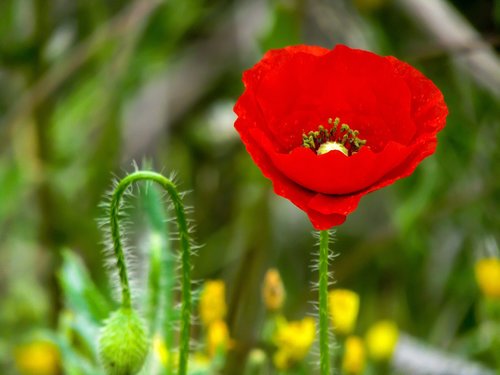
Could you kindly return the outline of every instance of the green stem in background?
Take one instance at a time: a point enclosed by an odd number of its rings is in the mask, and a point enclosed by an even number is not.
[[[148,283],[147,310],[147,320],[149,323],[149,332],[155,332],[157,326],[158,316],[158,307],[160,302],[160,298],[162,263],[162,244],[163,240],[160,233],[153,231],[150,235],[150,244],[149,248],[150,254],[149,260],[150,265],[149,270]]]
[[[330,375],[329,336],[329,324],[328,301],[328,283],[329,243],[329,230],[321,230],[320,235],[319,271],[319,333],[320,355],[320,371],[321,375]]]
[[[162,175],[151,171],[137,171],[125,177],[119,182],[114,191],[111,200],[110,213],[111,233],[122,292],[122,306],[126,308],[131,307],[131,295],[125,259],[119,226],[120,218],[119,212],[121,199],[127,189],[132,183],[143,180],[152,181],[158,184],[167,191],[173,204],[176,216],[181,250],[182,274],[182,296],[181,319],[180,347],[179,360],[179,375],[185,375],[187,372],[187,362],[189,351],[190,325],[192,303],[191,302],[191,261],[190,256],[191,248],[187,222],[184,207],[180,196],[174,183]]]
[[[174,341],[175,332],[172,323],[176,318],[177,312],[175,306],[175,286],[176,280],[175,276],[176,262],[176,258],[172,252],[169,241],[169,228],[167,224],[167,217],[162,206],[162,201],[159,191],[154,185],[146,189],[142,190],[142,197],[141,201],[147,214],[150,228],[151,228],[150,239],[150,269],[148,283],[149,290],[147,303],[148,307],[148,319],[150,323],[150,331],[154,332],[162,329],[163,337],[168,355],[167,362],[164,366],[166,375],[174,374],[174,367],[175,359],[171,354]]]

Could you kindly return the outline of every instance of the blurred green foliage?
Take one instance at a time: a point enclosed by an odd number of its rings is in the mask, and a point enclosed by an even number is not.
[[[332,46],[338,42],[395,56],[416,66],[435,82],[443,92],[450,111],[447,126],[440,135],[437,153],[423,163],[412,176],[364,198],[356,212],[338,229],[334,249],[340,255],[333,264],[338,285],[361,294],[360,334],[378,318],[394,319],[402,330],[440,348],[495,367],[494,358],[485,350],[468,349],[467,337],[476,335],[481,319],[477,313],[481,298],[474,281],[473,264],[480,256],[497,255],[500,229],[500,104],[497,92],[476,77],[486,73],[485,81],[498,82],[499,1],[440,1],[461,14],[491,47],[498,70],[468,70],[459,59],[481,47],[474,43],[461,50],[446,47],[416,16],[405,10],[402,0],[311,1],[291,0],[174,0],[98,1],[4,0],[0,1],[0,233],[0,373],[13,375],[13,349],[41,331],[70,329],[79,333],[79,346],[87,348],[89,359],[95,356],[94,337],[99,321],[109,310],[109,290],[103,264],[101,237],[95,219],[102,215],[98,205],[111,183],[112,175],[122,176],[134,160],[150,159],[157,170],[176,171],[180,187],[191,192],[185,197],[193,209],[197,242],[204,245],[194,263],[195,278],[222,278],[227,283],[229,308],[228,321],[231,334],[239,343],[228,359],[228,373],[233,373],[248,351],[257,344],[265,316],[259,290],[265,270],[272,265],[280,269],[288,295],[284,312],[291,319],[299,319],[312,309],[308,303],[316,298],[309,284],[317,277],[309,268],[315,244],[307,218],[286,201],[273,195],[270,184],[252,163],[233,129],[232,105],[242,90],[241,72],[256,62],[267,49],[298,43]],[[139,243],[143,219],[138,213],[136,229],[130,236]],[[91,312],[91,316],[75,317],[66,310]],[[135,202],[139,214],[148,211]],[[74,349],[64,342],[69,357]]]

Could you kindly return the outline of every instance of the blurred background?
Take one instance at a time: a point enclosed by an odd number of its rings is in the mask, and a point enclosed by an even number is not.
[[[101,293],[110,295],[102,254],[102,237],[95,220],[102,215],[99,204],[115,176],[121,177],[145,160],[168,176],[174,170],[181,189],[190,191],[185,201],[194,208],[191,218],[196,222],[195,240],[203,245],[194,261],[194,278],[225,280],[229,331],[238,345],[229,356],[227,373],[240,374],[237,364],[258,341],[266,313],[261,296],[261,283],[268,267],[278,267],[287,293],[283,314],[290,319],[300,319],[310,313],[316,295],[309,284],[318,277],[310,268],[316,244],[308,218],[286,200],[273,195],[271,184],[251,161],[233,127],[233,105],[243,89],[241,72],[256,63],[267,49],[302,43],[332,47],[338,43],[398,57],[420,69],[442,90],[450,112],[435,155],[424,161],[411,176],[363,198],[358,208],[336,232],[334,250],[338,255],[332,266],[338,287],[351,289],[360,294],[359,335],[378,319],[392,319],[404,335],[461,359],[494,369],[496,362],[481,331],[481,293],[474,278],[474,264],[482,257],[499,255],[500,213],[500,0],[154,0],[0,0],[0,374],[16,374],[12,351],[39,330],[53,330],[60,322],[63,306],[62,293],[56,275],[62,264],[64,248],[78,254]],[[130,236],[140,242],[140,232]]]

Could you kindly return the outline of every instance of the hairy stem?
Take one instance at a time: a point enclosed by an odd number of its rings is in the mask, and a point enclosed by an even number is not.
[[[319,266],[319,332],[320,354],[320,373],[323,375],[329,375],[330,373],[329,338],[329,327],[328,304],[328,268],[329,246],[329,230],[324,230],[320,232],[320,243]]]
[[[181,319],[181,326],[179,362],[179,375],[185,375],[187,372],[187,362],[189,350],[190,325],[191,313],[191,261],[190,256],[191,248],[187,222],[184,207],[180,196],[174,183],[162,175],[151,171],[137,171],[125,177],[118,184],[113,193],[111,201],[110,213],[111,233],[122,292],[122,307],[131,307],[131,295],[125,259],[119,226],[120,222],[120,201],[128,187],[135,182],[143,180],[152,181],[158,184],[167,191],[173,204],[176,216],[181,250],[182,274],[182,296]]]

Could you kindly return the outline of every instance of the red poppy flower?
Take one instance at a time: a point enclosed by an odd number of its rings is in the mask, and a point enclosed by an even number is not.
[[[272,181],[276,193],[288,199],[307,213],[314,227],[320,230],[342,224],[348,214],[355,210],[361,197],[411,174],[420,161],[434,152],[436,145],[436,135],[444,126],[448,111],[441,92],[431,81],[411,66],[390,56],[384,57],[368,52],[339,45],[331,51],[322,47],[296,46],[269,51],[261,61],[243,74],[245,90],[234,107],[238,117],[234,125],[254,161],[266,177]]]

